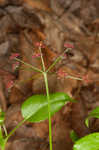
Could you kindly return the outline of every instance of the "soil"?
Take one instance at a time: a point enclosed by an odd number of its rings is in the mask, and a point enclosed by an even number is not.
[[[37,43],[42,41],[44,45],[42,52],[44,59],[45,64],[47,68],[52,64],[57,57],[63,53],[65,49],[64,45],[74,46],[63,58],[60,63],[56,64],[55,68],[51,70],[51,74],[48,75],[49,89],[51,93],[56,92],[64,92],[73,98],[77,100],[77,103],[71,103],[71,102],[66,105],[58,112],[52,117],[53,150],[73,150],[73,143],[70,137],[71,130],[74,130],[80,138],[90,133],[99,131],[99,119],[94,119],[90,120],[89,128],[86,127],[84,122],[89,112],[99,105],[99,33],[99,0],[89,0],[91,1],[83,0],[48,0],[0,0],[0,106],[6,114],[5,123],[8,133],[22,120],[22,117],[20,109],[21,105],[29,96],[37,94],[46,94],[43,77],[33,70],[29,69],[26,65],[19,63],[15,60],[11,59],[11,55],[15,53],[19,54],[18,58],[25,62],[30,64],[36,67],[41,68],[41,63],[39,58],[33,57],[38,51]],[[28,150],[49,150],[48,125],[48,120],[45,121],[40,123],[31,123],[27,122],[22,125],[9,140],[6,146],[6,150],[26,150],[28,147]],[[70,76],[76,77],[82,79],[81,81],[62,77],[58,78],[58,74],[57,74],[60,69]]]

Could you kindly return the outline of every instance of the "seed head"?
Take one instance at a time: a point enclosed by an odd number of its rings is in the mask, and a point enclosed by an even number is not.
[[[12,53],[10,57],[10,61],[11,60],[18,57],[19,55],[19,53]]]
[[[66,48],[74,48],[74,45],[69,43],[65,43],[64,46]]]

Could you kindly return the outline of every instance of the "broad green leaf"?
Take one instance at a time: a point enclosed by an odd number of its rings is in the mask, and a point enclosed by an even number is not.
[[[89,119],[93,117],[98,118],[99,118],[99,107],[96,107],[95,109],[91,111],[85,121],[86,126],[89,127]]]
[[[99,150],[99,133],[94,133],[90,134],[82,138],[75,143],[73,147],[73,150]]]
[[[79,139],[79,138],[74,130],[73,129],[70,133],[70,137],[74,143]]]
[[[27,120],[31,122],[38,122],[48,119],[48,104],[47,97],[43,95],[36,95],[32,96],[25,101],[22,105],[22,108],[21,109],[23,117]],[[56,112],[60,110],[68,101],[75,101],[71,99],[73,98],[70,98],[67,94],[63,93],[56,93],[54,94],[50,94],[50,101],[51,111],[51,115],[52,115]]]

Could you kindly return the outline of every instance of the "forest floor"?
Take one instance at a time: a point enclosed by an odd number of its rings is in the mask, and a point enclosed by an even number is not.
[[[84,121],[90,111],[97,106],[99,106],[99,0],[89,0],[91,1],[83,0],[14,0],[0,0],[0,106],[6,113],[5,125],[9,133],[22,119],[20,108],[22,102],[30,96],[36,94],[46,94],[44,83],[44,78],[34,71],[29,70],[26,65],[17,62],[11,59],[11,55],[15,53],[19,54],[19,59],[36,67],[40,67],[41,61],[37,58],[33,57],[38,51],[37,43],[41,41],[44,43],[44,48],[43,46],[42,51],[46,68],[51,65],[58,56],[61,55],[64,50],[64,44],[68,46],[72,45],[73,47],[64,57],[61,61],[62,62],[57,64],[50,75],[48,75],[49,85],[49,89],[51,93],[56,92],[65,92],[73,98],[77,100],[77,103],[69,103],[53,116],[52,119],[53,148],[55,150],[72,150],[73,143],[70,137],[70,132],[73,130],[81,137],[89,133],[99,131],[99,121],[94,119],[90,121],[90,125],[89,129],[85,126]],[[48,125],[48,120],[40,123],[29,123],[27,122],[22,125],[9,140],[6,147],[6,150],[49,150]],[[81,81],[77,80],[60,77],[60,80],[57,73],[59,69],[63,71],[70,76],[71,76],[83,79]]]

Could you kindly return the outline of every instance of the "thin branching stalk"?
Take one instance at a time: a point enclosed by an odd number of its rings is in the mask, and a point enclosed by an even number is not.
[[[50,150],[52,150],[52,131],[51,127],[52,129],[51,124],[51,114],[50,101],[49,89],[48,85],[48,81],[47,74],[44,62],[42,54],[41,47],[39,47],[39,52],[40,50],[42,64],[43,70],[44,82],[45,80],[46,93],[48,104],[48,113],[49,127],[49,140]]]
[[[22,63],[29,67],[30,68],[31,68],[36,71],[42,73],[43,73],[43,71],[33,66],[32,65],[25,62],[17,58],[14,59],[17,60],[17,61]]]
[[[46,72],[49,72],[62,58],[62,54],[63,55],[70,50],[72,49],[70,48],[69,48],[67,49],[57,58],[56,59],[52,64],[47,70]]]

